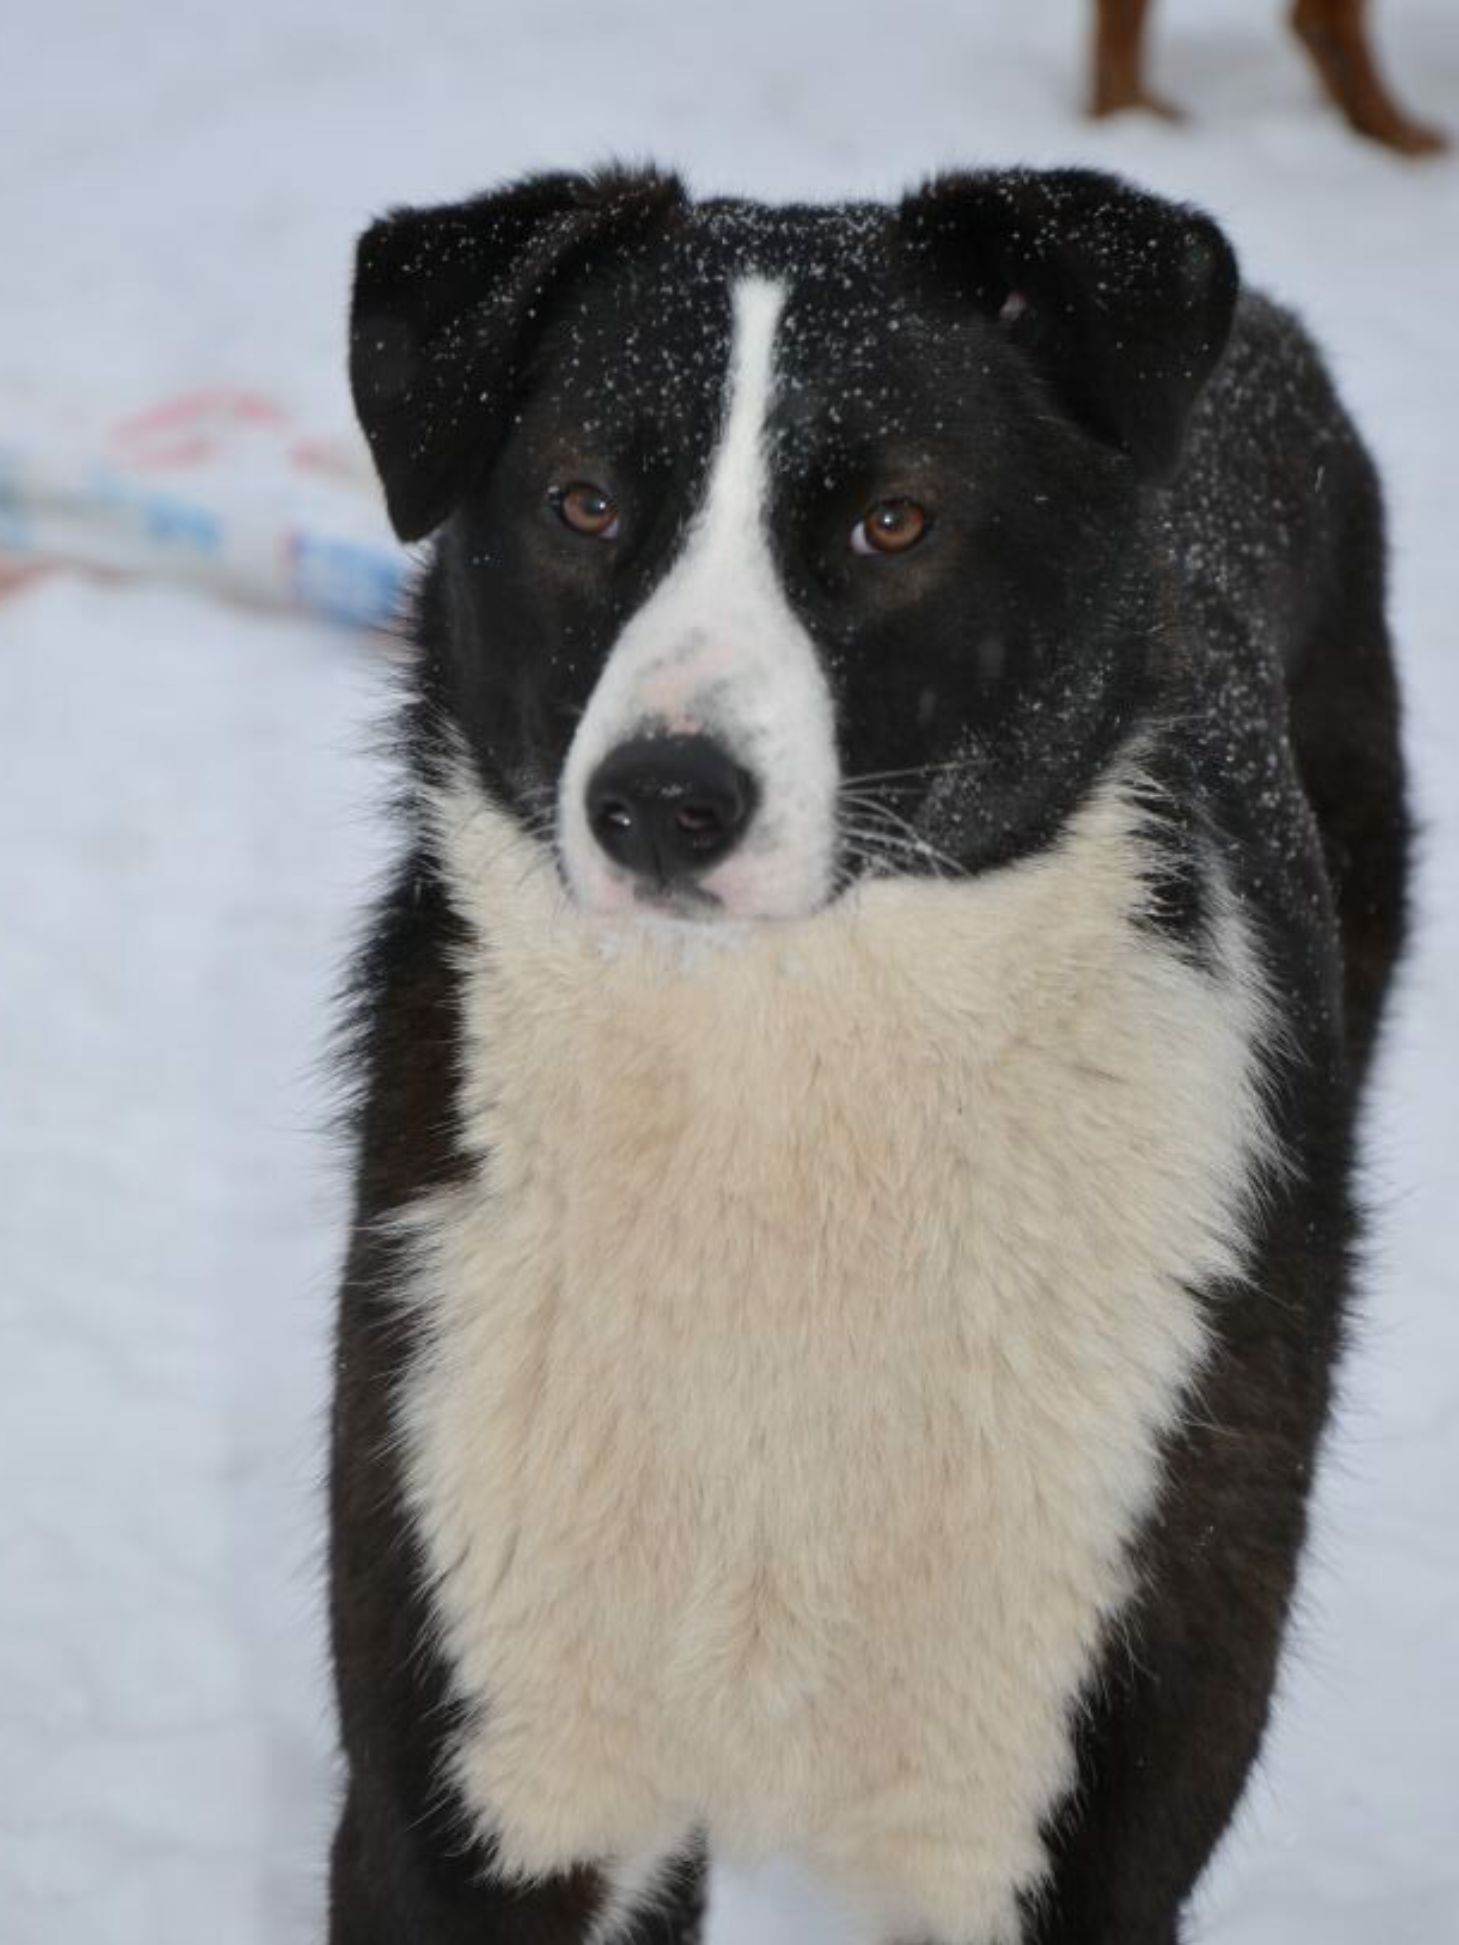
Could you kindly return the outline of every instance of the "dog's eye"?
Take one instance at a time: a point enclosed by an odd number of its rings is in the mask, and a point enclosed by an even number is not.
[[[915,502],[903,498],[880,502],[870,508],[852,530],[850,541],[853,551],[859,554],[900,554],[914,547],[925,536],[929,523],[926,511]]]
[[[611,541],[619,536],[620,522],[618,508],[611,496],[593,484],[586,482],[575,482],[551,489],[549,498],[560,519],[577,534]]]

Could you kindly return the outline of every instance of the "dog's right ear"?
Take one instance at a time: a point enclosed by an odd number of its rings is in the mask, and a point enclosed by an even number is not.
[[[555,295],[591,253],[639,234],[684,200],[680,182],[653,172],[612,172],[590,175],[540,175],[461,204],[395,211],[366,230],[358,246],[350,331],[350,376],[356,410],[382,483],[392,523],[402,540],[418,540],[442,523],[501,435],[526,358]]]

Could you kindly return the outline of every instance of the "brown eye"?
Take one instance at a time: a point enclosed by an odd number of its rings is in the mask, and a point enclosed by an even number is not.
[[[606,492],[588,482],[574,482],[566,486],[554,488],[549,497],[563,523],[579,534],[612,541],[618,535],[620,523],[617,505]]]
[[[925,510],[916,503],[904,498],[876,503],[852,530],[851,545],[854,552],[865,555],[874,553],[897,554],[909,550],[923,538],[929,523]]]

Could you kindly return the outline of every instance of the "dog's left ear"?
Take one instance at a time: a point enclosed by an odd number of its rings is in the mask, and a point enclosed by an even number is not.
[[[1218,226],[1204,214],[1133,190],[1116,179],[1093,171],[951,173],[934,179],[902,202],[899,221],[906,246],[943,288],[983,309],[1038,364],[1073,417],[1127,454],[1146,475],[1158,476],[1174,468],[1191,407],[1226,345],[1239,285],[1235,256]]]

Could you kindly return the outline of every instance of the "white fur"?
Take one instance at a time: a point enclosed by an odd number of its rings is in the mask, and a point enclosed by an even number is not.
[[[1043,1870],[1039,1823],[1071,1780],[1070,1717],[1104,1632],[1132,1591],[1124,1548],[1159,1486],[1158,1439],[1176,1420],[1203,1355],[1203,1322],[1189,1286],[1239,1271],[1243,1207],[1266,1144],[1255,1051],[1263,1016],[1250,953],[1234,908],[1221,916],[1219,973],[1200,971],[1130,922],[1145,900],[1130,793],[1107,783],[1053,850],[966,883],[874,881],[805,921],[737,929],[597,920],[564,896],[549,857],[462,779],[438,806],[438,838],[453,898],[466,922],[463,1124],[473,1177],[416,1207],[414,1294],[430,1345],[411,1378],[401,1424],[409,1487],[456,1686],[484,1711],[455,1749],[455,1780],[508,1870],[533,1875],[578,1861],[666,1857],[698,1827],[726,1854],[789,1853],[872,1914],[884,1936],[991,1945],[1016,1936],[1015,1895]]]
[[[572,744],[561,783],[558,826],[568,881],[584,906],[604,912],[631,908],[637,899],[631,875],[610,861],[593,839],[585,813],[585,789],[596,767],[615,746],[649,728],[668,733],[705,732],[756,776],[762,794],[752,824],[734,854],[700,881],[731,918],[787,917],[809,912],[827,897],[834,867],[837,767],[831,699],[813,642],[785,599],[771,556],[766,529],[768,478],[764,433],[774,397],[774,338],[785,295],[782,286],[752,277],[735,285],[724,426],[708,475],[703,503],[680,558],[626,626],[611,652]]]
[[[623,1861],[609,1861],[600,1865],[608,1888],[605,1902],[592,1928],[587,1945],[619,1945],[637,1921],[663,1908],[672,1888],[672,1874],[678,1859],[656,1855]]]

